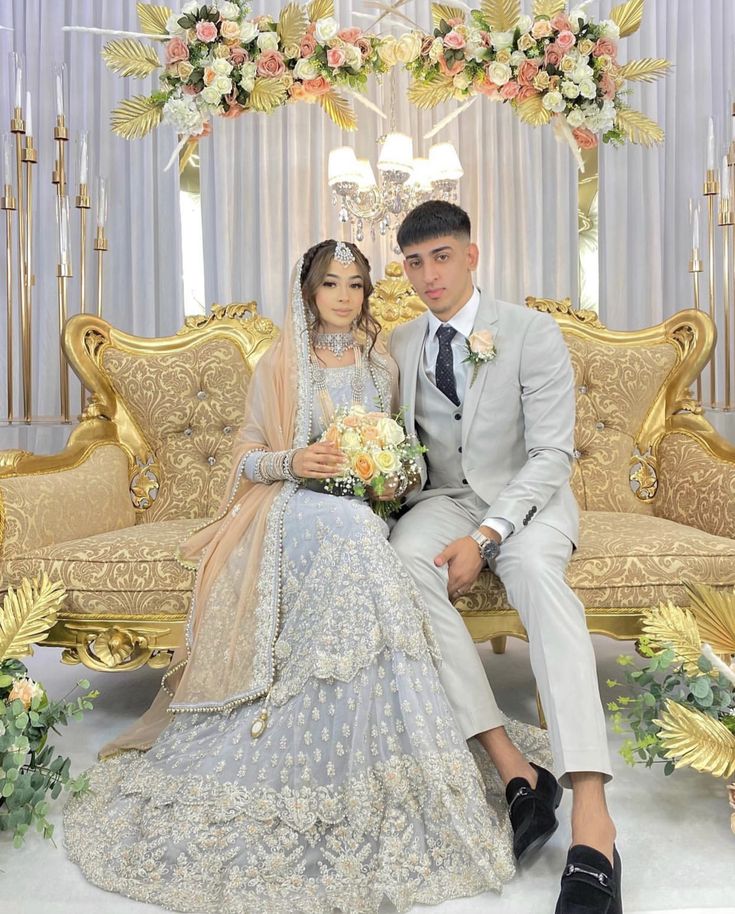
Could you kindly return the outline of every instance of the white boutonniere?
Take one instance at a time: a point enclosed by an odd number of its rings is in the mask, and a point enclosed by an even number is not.
[[[473,371],[470,383],[470,387],[473,385],[476,379],[480,366],[495,359],[497,354],[493,334],[488,330],[480,330],[471,334],[467,340],[467,357],[462,361],[470,363],[473,367]]]

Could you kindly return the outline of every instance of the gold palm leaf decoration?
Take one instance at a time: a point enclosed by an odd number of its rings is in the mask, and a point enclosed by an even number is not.
[[[675,764],[677,768],[689,766],[700,772],[709,773],[717,777],[730,777],[735,771],[735,736],[724,725],[714,718],[696,710],[689,709],[668,699],[662,718],[653,721],[660,728],[659,737],[668,757],[676,760]]]
[[[521,15],[521,0],[482,0],[480,8],[482,13],[492,30],[503,32],[510,31],[514,29]]]
[[[111,41],[103,47],[102,56],[109,69],[125,77],[130,76],[144,78],[161,66],[158,56],[150,44],[145,44],[138,39],[128,39]]]
[[[703,584],[685,586],[691,602],[691,611],[696,621],[702,642],[709,643],[716,654],[735,654],[735,591],[720,591]]]
[[[136,10],[141,31],[147,34],[153,35],[166,34],[166,22],[173,13],[171,8],[164,6],[160,6],[138,2],[136,5]]]
[[[408,91],[408,98],[410,102],[423,109],[431,109],[439,104],[455,98],[456,91],[451,77],[446,77],[436,73],[429,78],[419,81],[412,81]]]
[[[254,88],[249,96],[247,107],[257,112],[269,113],[284,103],[287,93],[287,84],[281,77],[263,77],[255,80]]]
[[[535,0],[533,7],[533,15],[535,19],[543,17],[552,18],[559,13],[565,10],[566,6],[566,0]]]
[[[308,19],[313,22],[319,19],[327,17],[333,17],[335,12],[334,4],[334,0],[311,0],[307,8]]]
[[[634,60],[627,63],[620,68],[619,75],[623,78],[629,81],[639,81],[652,82],[659,78],[664,77],[672,64],[666,59],[642,58],[644,59]]]
[[[522,121],[534,127],[548,124],[551,119],[551,114],[547,109],[543,107],[541,94],[526,99],[517,106],[518,114]]]
[[[465,11],[461,8],[437,3],[433,3],[431,7],[432,11],[432,22],[435,29],[440,25],[441,20],[447,22],[451,19],[460,19],[465,20]]]
[[[137,96],[126,100],[110,114],[112,131],[126,139],[135,139],[142,138],[161,122],[165,100],[154,97]]]
[[[636,32],[639,28],[641,24],[644,8],[644,0],[627,0],[629,1],[618,5],[613,8],[610,14],[610,18],[617,24],[620,30],[620,37],[626,37]]]
[[[663,142],[665,131],[654,121],[641,112],[631,109],[622,109],[617,112],[616,119],[616,125],[624,134],[629,141],[648,147]]]
[[[50,628],[56,623],[58,611],[66,597],[66,592],[61,584],[51,581],[44,572],[40,578],[32,582],[25,577],[17,590],[9,586],[0,611],[0,661],[10,658],[19,658],[33,653],[32,644],[46,639]]]
[[[644,634],[648,636],[655,647],[662,648],[670,646],[683,661],[686,673],[694,676],[699,675],[698,661],[701,655],[701,638],[697,623],[689,610],[677,607],[670,601],[666,604],[662,603],[656,608],[651,608],[644,613],[642,626]]]
[[[306,15],[303,9],[295,3],[291,3],[283,9],[280,15],[277,27],[277,32],[281,40],[283,47],[287,48],[293,46],[298,46],[306,31],[308,23]]]
[[[319,97],[318,101],[325,112],[335,124],[343,130],[352,131],[357,130],[357,119],[354,110],[346,99],[333,90]]]

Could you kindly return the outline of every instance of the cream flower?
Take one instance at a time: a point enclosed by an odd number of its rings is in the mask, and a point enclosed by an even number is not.
[[[512,76],[512,71],[510,65],[497,62],[493,62],[488,66],[487,71],[488,79],[496,85],[501,86],[510,80]]]
[[[377,427],[379,436],[389,445],[395,446],[401,443],[405,440],[405,434],[402,428],[396,421],[389,417],[379,419]]]
[[[486,359],[492,355],[494,351],[494,337],[490,330],[484,329],[472,333],[468,339],[468,344],[470,351],[479,357]]]
[[[315,35],[318,42],[323,44],[336,37],[339,30],[339,26],[335,17],[325,17],[316,21],[315,29]]]
[[[222,18],[226,20],[236,20],[239,16],[241,11],[237,4],[228,0],[223,0],[223,2],[218,3],[217,8]]]
[[[355,70],[360,70],[363,65],[363,57],[359,48],[353,45],[347,45],[342,49],[345,56],[345,65]]]
[[[420,34],[416,32],[410,32],[401,36],[396,43],[396,55],[398,62],[405,63],[409,63],[417,59],[421,52],[422,40]]]
[[[602,20],[599,24],[600,31],[602,36],[610,39],[618,40],[620,36],[620,30],[618,25],[612,20]]]
[[[390,450],[380,450],[374,457],[375,463],[380,472],[385,474],[392,473],[399,469],[400,465],[400,461],[394,451]]]
[[[590,99],[594,99],[597,93],[597,88],[593,79],[584,79],[580,81],[579,86],[580,94],[584,97]]]
[[[578,84],[570,80],[563,80],[560,88],[563,96],[570,99],[576,99],[580,94],[580,88]]]
[[[566,117],[567,122],[571,128],[575,128],[581,126],[585,120],[585,116],[583,112],[580,108],[573,108]]]
[[[240,39],[242,44],[245,45],[251,43],[259,33],[257,24],[249,20],[244,20],[241,25],[240,30]]]
[[[443,53],[444,47],[442,38],[438,36],[431,45],[428,56],[431,62],[435,64]]]
[[[33,698],[42,697],[44,693],[42,686],[29,678],[22,678],[15,681],[8,696],[8,701],[19,700],[23,703],[25,709],[28,710],[31,706]]]
[[[492,45],[497,50],[508,49],[513,45],[514,31],[507,31],[505,32],[492,32]]]
[[[210,106],[215,107],[220,105],[222,93],[217,89],[215,85],[211,85],[204,88],[200,94],[200,96],[205,103]]]
[[[279,45],[279,40],[277,32],[267,31],[259,34],[257,40],[258,47],[261,51],[272,50],[277,50]]]
[[[229,60],[222,58],[217,58],[212,62],[211,66],[214,72],[219,76],[229,76],[232,71],[233,67]]]
[[[186,29],[179,25],[178,20],[182,14],[180,13],[173,13],[168,17],[165,28],[167,33],[173,36],[182,37],[186,34]]]
[[[543,107],[547,110],[557,113],[563,112],[566,106],[566,103],[561,93],[555,89],[546,93],[543,98],[542,103]]]
[[[534,21],[532,17],[528,15],[522,15],[518,20],[516,26],[519,30],[521,34],[526,34],[531,30]]]
[[[319,69],[315,62],[310,58],[302,58],[296,62],[294,69],[294,75],[297,79],[308,80],[316,78],[319,74]]]
[[[355,429],[350,429],[348,428],[342,433],[340,447],[347,452],[358,450],[362,447],[361,434]]]

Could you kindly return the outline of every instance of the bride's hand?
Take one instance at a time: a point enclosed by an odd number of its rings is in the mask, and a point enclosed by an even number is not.
[[[325,479],[340,475],[346,466],[345,459],[341,451],[336,445],[325,442],[317,442],[309,446],[297,450],[292,461],[292,469],[297,476],[302,478]]]

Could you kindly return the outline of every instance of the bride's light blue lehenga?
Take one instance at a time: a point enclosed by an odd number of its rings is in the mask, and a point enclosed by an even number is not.
[[[299,488],[287,505],[284,525],[280,632],[275,649],[276,669],[266,732],[257,740],[249,732],[264,699],[221,713],[178,713],[147,753],[128,750],[90,769],[91,792],[68,800],[63,827],[67,853],[91,882],[112,891],[178,911],[226,914],[374,914],[385,897],[403,912],[416,903],[428,904],[499,888],[514,875],[510,831],[501,783],[479,751],[475,760],[458,730],[434,667],[439,657],[416,586],[387,542],[388,527],[363,502]],[[545,736],[537,729],[510,724],[511,734],[530,757],[548,765]],[[327,384],[334,405],[350,403],[352,368],[327,370]],[[365,402],[372,409],[377,394],[373,380],[366,374]],[[323,425],[317,406],[312,420],[315,431]]]

